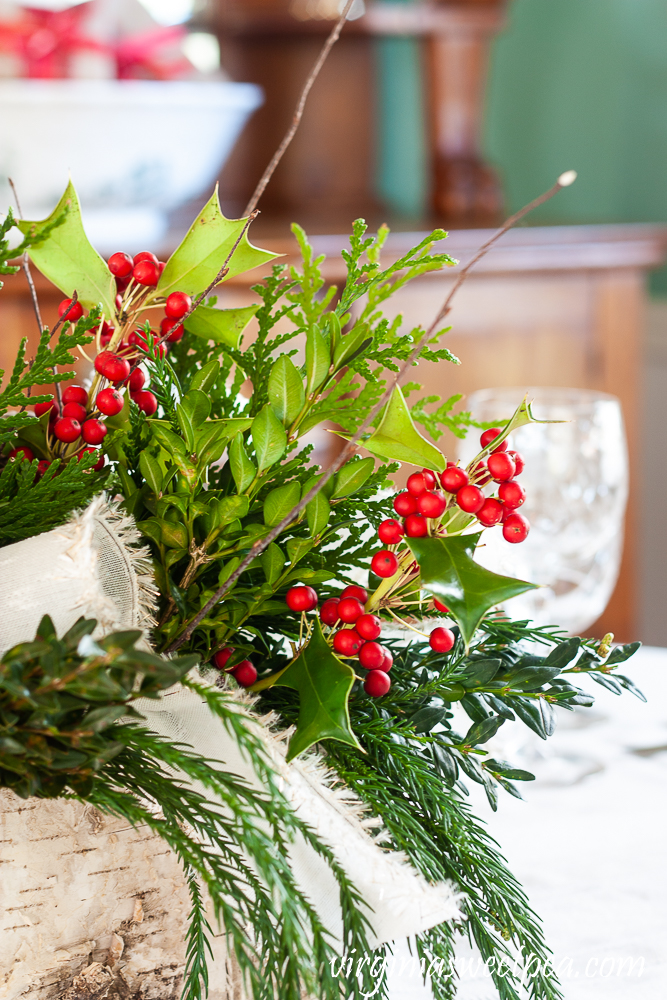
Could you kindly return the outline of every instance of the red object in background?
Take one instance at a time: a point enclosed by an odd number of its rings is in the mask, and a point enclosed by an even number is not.
[[[102,53],[115,58],[117,79],[173,79],[192,70],[192,65],[186,58],[173,52],[187,32],[182,26],[162,27],[107,43],[86,33],[85,22],[90,13],[90,4],[83,3],[65,10],[56,11],[25,7],[16,19],[0,21],[0,51],[9,52],[17,56],[23,63],[22,77],[37,79],[69,78],[70,74],[70,58],[82,51]]]

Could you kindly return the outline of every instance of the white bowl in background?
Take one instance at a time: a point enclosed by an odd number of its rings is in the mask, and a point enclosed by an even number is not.
[[[7,178],[15,183],[25,218],[42,219],[54,209],[71,175],[81,201],[84,223],[90,239],[101,253],[110,253],[120,248],[132,252],[159,245],[168,228],[167,213],[190,199],[207,192],[230,153],[250,114],[263,103],[262,91],[257,85],[222,81],[20,80],[0,80],[0,211],[14,202]]]

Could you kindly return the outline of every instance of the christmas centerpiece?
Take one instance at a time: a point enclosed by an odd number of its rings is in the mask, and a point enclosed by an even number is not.
[[[455,263],[439,246],[447,235],[438,229],[386,267],[381,257],[388,230],[371,235],[359,219],[343,254],[348,276],[342,288],[328,287],[304,231],[294,225],[302,266],[286,267],[248,239],[255,211],[238,221],[224,218],[215,192],[168,261],[146,252],[100,257],[85,234],[73,184],[43,222],[6,216],[0,231],[0,271],[36,265],[64,294],[55,327],[42,326],[33,356],[24,344],[0,391],[0,746],[4,943],[0,967],[10,997],[205,997],[252,996],[254,1000],[386,996],[390,942],[410,935],[438,1000],[456,995],[455,941],[462,934],[477,946],[502,997],[560,998],[539,921],[483,824],[466,804],[467,782],[479,783],[495,810],[500,789],[514,795],[531,774],[490,754],[488,745],[501,726],[524,724],[545,740],[554,730],[557,709],[591,705],[592,698],[573,683],[581,673],[618,692],[634,685],[616,670],[638,647],[576,638],[507,617],[503,604],[533,585],[485,570],[473,557],[484,531],[499,531],[510,546],[526,539],[522,457],[512,446],[512,431],[534,420],[528,398],[498,427],[478,427],[456,398],[419,398],[419,386],[401,380],[419,360],[459,363],[441,342],[448,302],[427,331],[384,316],[383,303],[414,277]],[[479,454],[464,468],[437,447],[444,431],[480,434]],[[224,281],[259,268],[253,307],[226,308]],[[342,449],[326,469],[313,464],[310,437],[319,428],[334,428]],[[406,489],[396,493],[389,478],[402,464],[410,468]],[[74,351],[89,362],[89,376],[76,378]]]

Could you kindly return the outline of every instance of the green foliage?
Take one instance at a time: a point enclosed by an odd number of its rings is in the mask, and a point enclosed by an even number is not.
[[[10,241],[6,238],[12,229],[18,227],[11,208],[9,208],[4,219],[0,224],[0,274],[8,275],[16,273],[20,267],[8,263],[11,259],[16,259],[24,253],[30,245],[30,239],[24,239],[18,246],[10,247]],[[0,289],[3,285],[0,281]]]
[[[380,702],[367,697],[357,683],[350,700],[351,724],[364,752],[338,742],[327,743],[327,758],[344,782],[358,793],[389,831],[393,848],[405,851],[428,880],[450,879],[465,894],[463,906],[467,919],[459,925],[443,924],[419,936],[418,949],[433,971],[432,981],[438,1000],[448,1000],[455,995],[455,980],[451,974],[454,936],[461,933],[477,945],[484,960],[493,958],[500,973],[492,976],[502,1000],[519,1000],[521,972],[513,963],[516,951],[547,960],[549,955],[540,923],[495,843],[464,801],[466,778],[483,785],[492,809],[496,808],[499,787],[520,798],[515,782],[534,779],[530,773],[492,757],[486,744],[501,725],[521,721],[544,738],[553,731],[556,707],[590,706],[593,699],[570,682],[581,672],[621,688],[629,680],[616,675],[617,666],[637,649],[621,647],[618,664],[599,654],[599,642],[562,638],[555,629],[532,628],[529,623],[488,618],[467,651],[460,635],[450,654],[433,653],[426,643],[388,643],[394,654],[391,691]],[[298,699],[282,688],[273,687],[262,692],[263,706],[279,711],[286,724],[294,724],[300,711]],[[562,996],[548,965],[527,985],[533,1000],[557,1000]],[[458,703],[472,723],[464,734],[455,731],[462,718],[452,710]],[[526,639],[533,650],[541,643],[545,653],[526,652]]]
[[[103,488],[107,480],[108,472],[94,472],[93,467],[97,461],[97,455],[86,454],[77,462],[64,463],[55,459],[42,477],[37,474],[37,460],[30,462],[19,459],[10,459],[0,473],[0,547],[52,529],[64,523],[74,510],[84,508]]]
[[[440,451],[423,437],[417,430],[412,419],[401,389],[397,386],[394,390],[381,418],[379,425],[364,444],[367,450],[380,457],[391,460],[397,460],[421,467],[425,466],[438,472],[443,472],[446,465],[446,460]]]
[[[359,898],[332,855],[295,816],[278,789],[277,780],[257,734],[229,696],[186,678],[197,658],[188,656],[167,660],[135,648],[141,632],[116,633],[95,641],[91,636],[97,622],[81,619],[60,639],[47,616],[43,618],[34,641],[18,645],[0,659],[0,783],[23,797],[75,796],[109,814],[157,832],[182,860],[193,903],[188,934],[184,997],[200,998],[207,982],[206,959],[210,930],[204,915],[200,885],[206,886],[217,919],[227,932],[253,998],[282,997],[299,1000],[304,990],[316,990],[326,1000],[342,1000],[350,992],[359,997],[359,986],[347,979],[338,980],[332,973],[334,953],[318,916],[295,882],[289,867],[289,844],[298,833],[325,859],[339,883],[347,946],[367,949],[366,923],[359,910]],[[138,698],[153,698],[179,680],[201,697],[239,743],[257,771],[262,790],[257,790],[215,761],[208,760],[147,730],[135,705]],[[192,788],[196,781],[222,808]]]
[[[107,318],[114,316],[115,283],[105,262],[90,243],[83,228],[78,197],[71,181],[50,217],[42,221],[20,221],[17,226],[32,241],[28,253],[31,259],[41,272],[69,297],[76,291],[82,305],[90,309],[100,304]]]
[[[493,573],[474,561],[474,552],[481,536],[479,532],[475,534],[444,537],[409,538],[408,544],[420,567],[422,586],[427,592],[436,596],[450,609],[452,616],[459,625],[465,642],[469,643],[486,613],[495,606],[512,597],[532,589],[536,589],[536,585]]]

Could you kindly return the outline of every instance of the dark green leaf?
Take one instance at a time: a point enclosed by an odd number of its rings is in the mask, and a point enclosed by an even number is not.
[[[248,488],[255,478],[257,471],[256,467],[250,460],[245,449],[243,435],[239,434],[233,440],[229,448],[229,457],[232,475],[238,491],[242,493]]]
[[[157,460],[148,452],[144,450],[139,457],[139,464],[140,470],[145,480],[156,494],[161,493],[163,482],[163,475],[162,470]]]
[[[293,481],[271,491],[264,502],[264,521],[267,526],[275,526],[289,513],[300,500],[301,490],[299,482]]]
[[[280,460],[285,451],[287,444],[286,431],[273,412],[269,404],[265,405],[254,419],[251,432],[259,469],[260,472],[270,467]]]
[[[581,639],[577,637],[572,637],[558,644],[549,654],[544,661],[545,666],[559,667],[559,672],[572,661],[576,656],[581,645]]]
[[[641,646],[641,642],[637,641],[634,642],[618,646],[613,649],[606,661],[606,665],[611,665],[620,663],[625,661],[636,653]]]
[[[479,659],[481,660],[467,661],[464,665],[463,673],[457,675],[457,680],[459,680],[468,687],[479,686],[483,686],[492,680],[502,667],[502,661],[499,659]]]
[[[484,568],[474,561],[473,555],[481,533],[463,536],[412,538],[406,539],[420,567],[422,586],[428,592],[439,598],[450,610],[452,616],[459,625],[463,639],[468,645],[487,611],[512,597],[535,588],[534,584],[498,575]]]
[[[345,464],[335,476],[333,490],[331,494],[331,500],[339,499],[351,495],[361,488],[368,479],[374,470],[375,462],[373,458],[368,458],[358,461],[352,461]]]
[[[407,720],[413,725],[416,733],[428,733],[446,718],[446,711],[443,707],[429,706],[419,710]]]
[[[276,416],[285,426],[289,426],[300,413],[305,403],[305,394],[301,376],[288,356],[281,355],[271,369],[268,384],[268,393],[271,406]]]
[[[285,555],[276,543],[272,542],[262,554],[260,560],[267,582],[273,584],[277,581],[283,571],[286,560]]]
[[[433,757],[436,768],[450,787],[452,788],[458,777],[459,772],[457,763],[445,747],[434,741],[432,748]]]
[[[474,724],[465,735],[463,742],[466,746],[476,746],[484,743],[494,736],[505,720],[502,716],[492,716]]]

